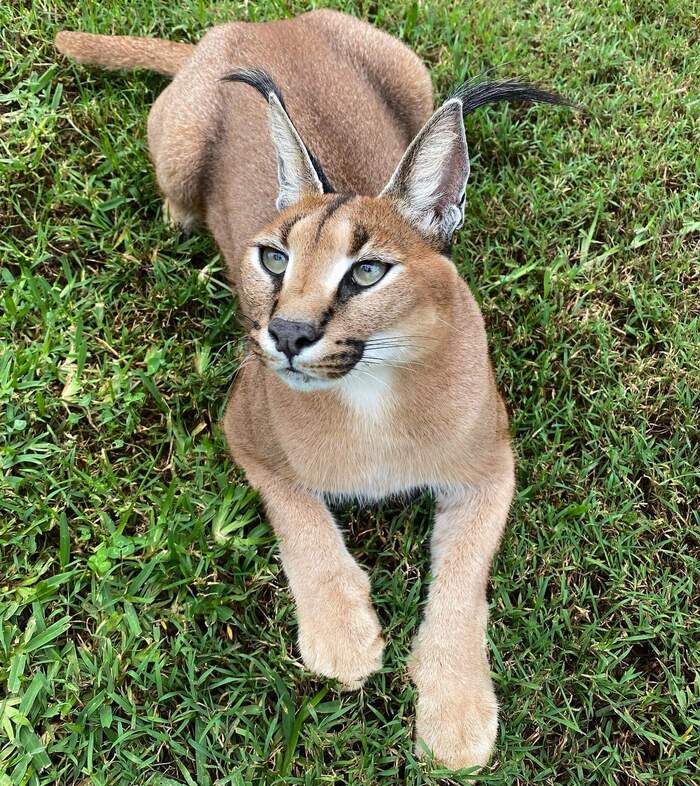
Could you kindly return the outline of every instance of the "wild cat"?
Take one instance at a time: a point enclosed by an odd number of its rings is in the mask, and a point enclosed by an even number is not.
[[[560,96],[514,81],[466,83],[432,114],[432,89],[427,69],[405,45],[365,23],[336,12],[317,11],[288,20],[252,24],[234,23],[212,28],[196,46],[159,40],[60,32],[57,49],[82,62],[113,68],[149,68],[174,77],[153,105],[148,122],[149,149],[170,216],[185,227],[204,221],[220,246],[245,321],[253,359],[240,370],[224,419],[230,451],[260,493],[278,540],[284,570],[296,602],[299,650],[308,669],[357,689],[381,664],[384,641],[370,598],[368,577],[349,552],[324,500],[335,497],[375,500],[417,489],[432,490],[437,500],[431,547],[432,576],[426,611],[412,653],[409,670],[418,690],[416,736],[447,766],[455,768],[487,763],[497,732],[497,703],[489,672],[485,640],[488,572],[505,524],[515,485],[507,414],[493,376],[482,315],[448,255],[452,235],[462,225],[469,159],[462,115],[486,103],[507,99],[564,103]]]

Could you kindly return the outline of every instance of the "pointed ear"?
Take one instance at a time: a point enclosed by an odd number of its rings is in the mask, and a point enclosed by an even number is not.
[[[409,146],[381,196],[393,199],[401,212],[412,225],[430,241],[442,247],[448,245],[454,231],[460,227],[464,219],[464,196],[470,169],[468,151],[465,134],[462,101],[458,98],[452,98],[446,102],[434,113]]]
[[[322,194],[324,190],[323,185],[316,171],[309,152],[277,96],[272,91],[269,95],[269,121],[271,137],[276,151],[279,190],[276,203],[278,210],[282,210],[298,201],[304,196],[311,194]]]
[[[269,126],[273,144],[276,152],[279,190],[276,203],[278,210],[282,210],[298,201],[304,196],[311,194],[332,193],[333,189],[318,163],[309,152],[287,113],[280,89],[268,73],[260,69],[241,68],[230,72],[220,77],[223,82],[239,82],[254,88],[268,101]]]

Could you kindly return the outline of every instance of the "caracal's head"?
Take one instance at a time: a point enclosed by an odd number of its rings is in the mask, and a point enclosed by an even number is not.
[[[437,335],[454,287],[454,268],[445,253],[453,234],[463,223],[465,190],[469,173],[469,159],[463,120],[464,112],[489,101],[508,99],[541,100],[560,103],[559,97],[520,83],[504,82],[462,87],[434,113],[410,145],[379,197],[333,193],[324,175],[297,132],[271,79],[261,71],[241,70],[225,78],[248,83],[260,91],[269,102],[270,129],[278,160],[278,217],[252,238],[241,262],[239,296],[254,352],[292,388],[309,391],[345,384],[350,376],[372,378],[393,369],[420,363],[423,355],[437,350]]]

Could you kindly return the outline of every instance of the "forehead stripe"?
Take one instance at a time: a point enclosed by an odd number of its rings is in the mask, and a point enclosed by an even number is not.
[[[363,225],[359,224],[354,226],[353,230],[353,234],[350,247],[348,253],[350,257],[354,257],[369,240],[369,235],[366,229]]]
[[[324,225],[337,210],[351,199],[353,195],[349,194],[344,194],[337,197],[326,207],[319,220],[319,223],[316,230],[315,241],[317,243],[319,242],[321,233]]]
[[[289,234],[292,228],[302,217],[302,215],[298,215],[294,216],[283,223],[279,230],[279,235],[281,243],[286,246],[287,244]]]

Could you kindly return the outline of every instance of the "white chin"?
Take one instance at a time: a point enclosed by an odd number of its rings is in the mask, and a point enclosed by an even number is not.
[[[308,375],[302,372],[285,369],[280,369],[275,371],[280,379],[286,383],[291,389],[304,392],[311,392],[330,388],[336,384],[337,380],[322,379]]]

